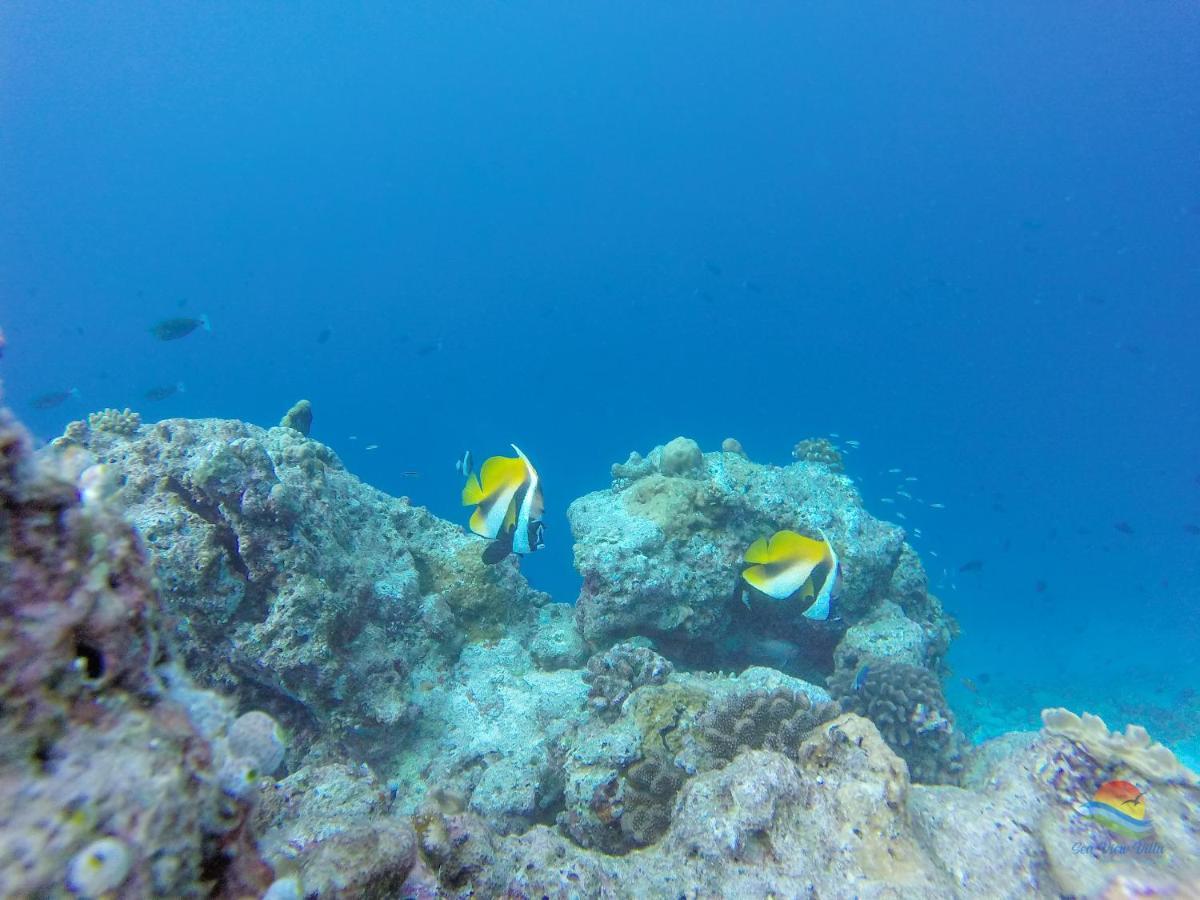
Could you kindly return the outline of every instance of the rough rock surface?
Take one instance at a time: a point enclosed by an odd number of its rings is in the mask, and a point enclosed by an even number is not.
[[[1174,783],[1155,786],[1164,827],[1159,835],[1161,855],[1114,852],[1102,829],[1078,817],[1079,790],[1093,790],[1107,775],[1066,740],[1045,734],[1011,735],[997,741],[981,757],[966,787],[910,785],[904,762],[890,751],[871,722],[850,714],[814,729],[797,747],[797,763],[772,751],[750,751],[739,756],[727,767],[695,776],[677,794],[669,828],[657,844],[616,857],[582,850],[542,825],[519,836],[501,838],[470,814],[436,816],[426,822],[422,846],[427,865],[418,868],[406,888],[415,895],[440,890],[450,896],[640,897],[645,896],[773,896],[895,898],[1058,898],[1064,896],[1194,896],[1200,881],[1200,850],[1194,822],[1199,799],[1192,788]]]
[[[359,757],[374,758],[381,748],[390,748],[410,726],[414,714],[410,674],[430,654],[448,663],[466,641],[499,636],[513,621],[530,619],[547,597],[529,588],[512,560],[490,567],[481,562],[482,541],[420,508],[372,489],[347,472],[330,449],[285,426],[266,430],[234,420],[174,420],[132,428],[78,427],[58,442],[60,450],[80,444],[117,471],[124,482],[114,499],[146,538],[178,641],[192,673],[204,683],[234,694],[241,706],[265,708],[290,727],[296,744],[346,742]]]
[[[528,589],[513,562],[483,567],[480,542],[426,512],[362,486],[327,449],[289,428],[264,430],[234,422],[176,420],[143,426],[134,414],[110,413],[71,427],[35,470],[18,429],[0,421],[0,701],[0,894],[62,896],[97,846],[115,854],[119,896],[258,896],[277,877],[271,896],[408,897],[1021,897],[1179,895],[1200,884],[1200,788],[1158,766],[1165,753],[1136,728],[1117,735],[1083,718],[1068,738],[1047,732],[1005,736],[964,757],[954,785],[921,785],[925,765],[944,766],[953,720],[935,675],[953,631],[901,530],[868,517],[849,484],[814,450],[786,470],[755,465],[736,452],[704,455],[685,438],[614,468],[614,487],[571,505],[585,587],[576,611]],[[826,531],[847,565],[837,622],[810,623],[785,604],[743,606],[731,596],[738,557],[751,538],[781,527]],[[1101,826],[1078,813],[1101,783],[1120,777],[1146,788],[1157,853],[1123,852]],[[109,512],[111,503],[142,528],[167,596],[163,615],[137,535]],[[207,684],[229,688],[239,706],[193,684],[173,656],[176,642]],[[852,712],[830,717],[829,693],[792,675],[823,676]],[[755,664],[736,677],[669,664],[683,662]],[[724,722],[749,737],[721,743],[705,731]],[[852,679],[865,664],[881,684]],[[252,777],[280,766],[279,782]],[[98,456],[112,472],[85,466]]]
[[[89,892],[88,873],[100,870],[79,854],[100,846],[117,865],[96,888],[115,883],[121,896],[239,896],[260,894],[272,877],[245,830],[251,801],[221,789],[224,754],[216,733],[232,720],[219,698],[196,689],[172,667],[149,563],[136,534],[88,487],[102,476],[81,456],[38,464],[31,456],[28,436],[0,409],[0,896],[64,896],[69,873],[74,889]]]
[[[678,440],[614,468],[613,487],[576,499],[567,510],[575,540],[575,562],[585,581],[576,608],[581,633],[589,641],[602,645],[637,634],[653,638],[669,658],[707,665],[779,664],[778,656],[790,657],[788,671],[813,680],[833,670],[833,651],[846,627],[868,618],[888,600],[897,625],[920,633],[924,663],[937,668],[953,626],[935,598],[928,594],[918,559],[905,542],[903,529],[869,516],[850,480],[822,463],[803,459],[785,468],[756,464],[736,453],[683,454]],[[842,560],[842,584],[832,622],[811,622],[797,604],[756,599],[748,610],[734,593],[743,553],[752,540],[784,528],[827,535]]]
[[[302,769],[264,791],[254,822],[265,857],[280,871],[294,872],[306,895],[349,897],[395,897],[416,861],[416,839],[408,819],[391,816],[392,792],[380,785],[366,766],[332,765]]]

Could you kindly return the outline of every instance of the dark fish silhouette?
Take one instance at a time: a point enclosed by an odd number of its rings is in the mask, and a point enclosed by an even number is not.
[[[720,266],[711,261],[706,261],[704,264],[706,271],[711,275],[718,277],[722,275],[722,270]]]
[[[207,316],[202,316],[198,318],[186,317],[175,317],[162,320],[151,327],[150,332],[157,339],[161,341],[168,341],[180,339],[189,335],[198,328],[202,328],[207,331],[211,331],[211,326]]]
[[[1128,535],[1133,535],[1135,532],[1131,525],[1125,521],[1122,521],[1115,523],[1114,528],[1120,533]]]
[[[984,565],[984,561],[976,559],[967,562],[960,566],[958,571],[963,573],[968,572],[980,572]]]
[[[1043,580],[1038,579],[1035,583],[1035,592],[1040,593],[1044,593],[1047,588],[1047,583]]]
[[[440,340],[424,343],[416,351],[419,356],[424,357],[430,356],[434,353],[442,350],[444,346],[444,341]]]
[[[77,389],[72,388],[70,391],[59,391],[43,394],[36,398],[33,403],[34,408],[41,410],[51,409],[60,406],[72,397],[77,397],[79,393]]]
[[[323,328],[319,333],[316,340],[318,344],[326,344],[332,335],[332,330],[329,328]]]
[[[157,386],[153,387],[145,392],[144,397],[146,400],[156,402],[165,400],[177,394],[186,391],[182,382],[181,382],[174,384]]]
[[[1187,533],[1194,536],[1200,536],[1200,526],[1188,523],[1183,526],[1183,530]]]

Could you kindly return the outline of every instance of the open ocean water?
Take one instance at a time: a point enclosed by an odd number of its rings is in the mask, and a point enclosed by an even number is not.
[[[462,522],[454,460],[469,446],[479,460],[519,444],[540,467],[547,497],[546,549],[522,563],[532,584],[569,603],[579,592],[565,510],[571,499],[608,485],[610,465],[683,433],[710,450],[734,435],[754,461],[786,464],[798,439],[835,434],[871,513],[908,528],[939,596],[961,625],[946,690],[974,738],[1036,725],[1043,705],[1100,712],[1114,728],[1133,720],[1200,765],[1200,596],[1200,8],[1194,4],[369,4],[11,3],[0,6],[0,321],[9,342],[1,368],[7,400],[44,440],[93,409],[133,406],[146,418],[227,416],[270,426],[301,396],[314,402],[314,431],[364,480]],[[206,315],[212,329],[163,343],[148,332],[162,318]],[[154,402],[145,393],[182,382],[187,390]],[[57,406],[36,399],[76,390]]]

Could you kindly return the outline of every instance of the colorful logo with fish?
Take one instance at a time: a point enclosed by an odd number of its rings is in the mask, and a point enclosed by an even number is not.
[[[1130,782],[1120,780],[1104,782],[1093,797],[1080,811],[1082,815],[1103,827],[1115,837],[1135,841],[1146,840],[1154,834],[1154,828],[1146,812],[1145,793]]]

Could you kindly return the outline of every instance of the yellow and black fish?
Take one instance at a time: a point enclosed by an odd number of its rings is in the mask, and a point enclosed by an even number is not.
[[[744,553],[744,562],[751,564],[741,573],[742,580],[759,593],[776,600],[795,599],[806,604],[804,617],[823,621],[829,617],[830,607],[840,570],[840,562],[830,542],[823,535],[820,541],[789,530],[780,530],[769,538],[758,538]]]
[[[528,554],[544,547],[542,518],[544,506],[540,477],[524,453],[513,443],[517,458],[496,456],[486,459],[477,474],[470,474],[462,492],[462,505],[476,507],[469,520],[471,532],[494,541],[484,550],[483,559],[488,564],[499,562],[511,553]]]

